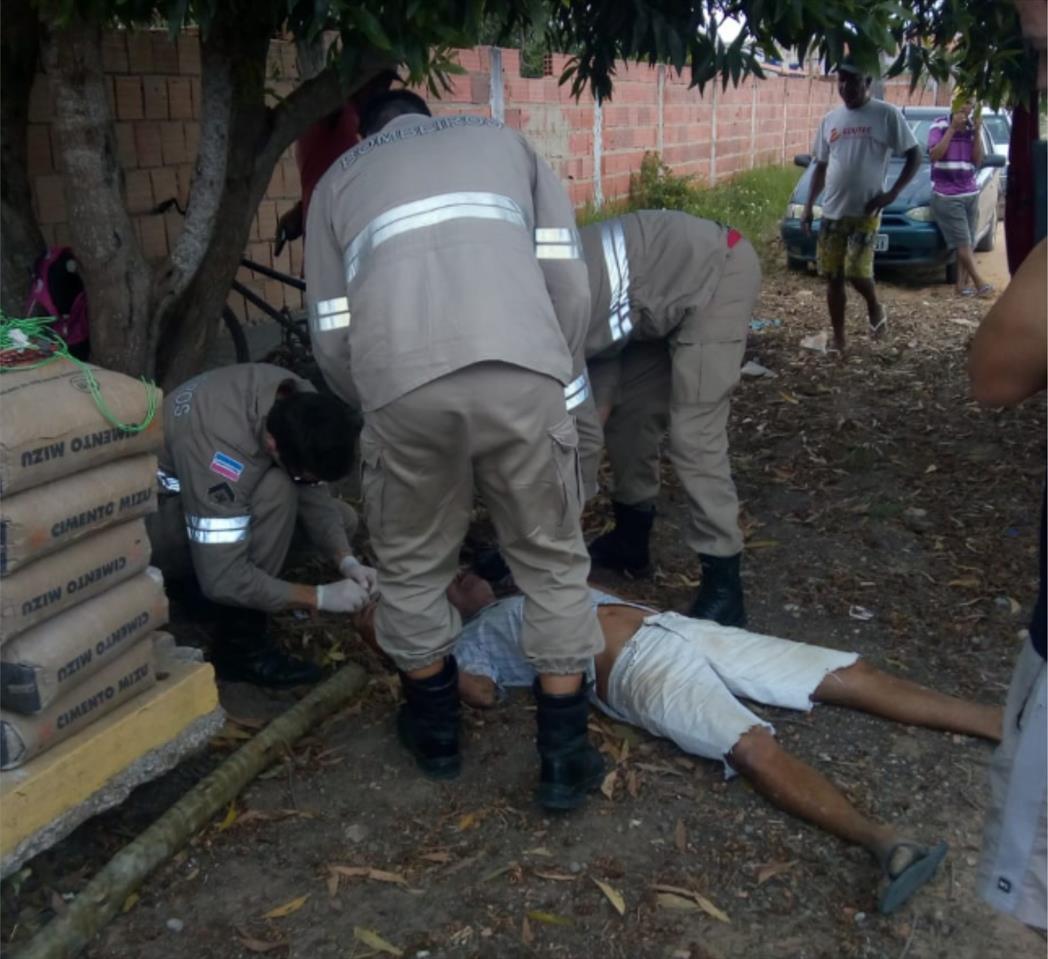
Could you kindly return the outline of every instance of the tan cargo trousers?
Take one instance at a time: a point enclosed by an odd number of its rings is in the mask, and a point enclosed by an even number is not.
[[[688,311],[681,323],[663,340],[631,341],[619,355],[587,364],[598,416],[605,418],[604,439],[613,475],[613,499],[629,506],[656,501],[660,487],[660,440],[669,428],[669,456],[689,502],[689,517],[684,539],[693,552],[716,556],[733,556],[742,550],[742,537],[738,522],[738,500],[729,462],[727,430],[731,394],[738,383],[750,320],[761,282],[760,263],[750,243],[743,238],[728,252],[723,275],[709,304],[701,311]],[[595,489],[600,452],[587,432],[582,453],[587,489]]]
[[[574,419],[566,412],[563,386],[551,377],[504,363],[485,362],[466,367],[420,387],[366,416],[361,441],[365,517],[377,563],[381,597],[375,620],[378,643],[404,672],[424,668],[449,653],[462,622],[444,593],[457,571],[460,548],[469,527],[475,486],[490,513],[503,554],[525,599],[521,647],[539,673],[566,674],[582,672],[604,645],[587,586],[589,560],[580,529],[582,490]]]
[[[249,554],[252,564],[271,576],[279,577],[286,564],[304,558],[311,548],[310,540],[298,519],[298,489],[283,469],[274,468],[266,471],[255,491],[249,510],[251,517]],[[146,517],[147,530],[152,548],[151,563],[161,569],[166,579],[185,579],[194,572],[181,495],[159,495],[157,512]],[[336,498],[335,502],[347,536],[351,543],[359,523],[357,514],[349,504]]]

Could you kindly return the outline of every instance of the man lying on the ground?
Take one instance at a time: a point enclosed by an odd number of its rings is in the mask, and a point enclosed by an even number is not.
[[[595,658],[589,679],[595,679],[598,706],[610,716],[671,740],[688,753],[724,762],[727,777],[740,773],[769,801],[843,839],[863,845],[877,860],[887,880],[878,905],[884,914],[896,910],[933,876],[948,847],[944,841],[930,848],[860,813],[827,778],[777,745],[773,727],[737,701],[740,697],[776,707],[807,711],[817,702],[844,705],[903,723],[1000,740],[1001,709],[951,697],[885,673],[849,653],[788,641],[669,612],[661,613],[594,590],[592,594],[605,642],[605,651]],[[463,573],[448,588],[448,595],[463,617],[464,627],[455,644],[461,698],[474,707],[494,707],[503,688],[531,686],[535,675],[519,649],[523,598],[515,595],[497,601],[488,583],[473,573]],[[357,623],[365,639],[370,641],[367,615]]]

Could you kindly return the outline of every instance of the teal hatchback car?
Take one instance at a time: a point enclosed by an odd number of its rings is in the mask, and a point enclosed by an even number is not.
[[[905,107],[902,111],[923,151],[923,161],[917,173],[893,204],[884,209],[875,243],[875,268],[943,268],[946,282],[955,282],[956,264],[954,254],[947,249],[930,209],[931,195],[930,164],[926,149],[929,128],[934,120],[948,112],[948,107]],[[814,167],[809,153],[794,157],[795,164],[806,168],[793,192],[780,229],[789,267],[803,270],[816,259],[816,240],[821,218],[821,207],[816,199],[812,235],[806,237],[801,230],[801,219],[809,191]],[[984,127],[983,134],[985,156],[977,177],[980,192],[978,225],[976,233],[976,251],[988,251],[994,248],[1001,197],[1001,169],[1006,163],[1005,157],[994,152],[993,141]],[[896,181],[903,164],[901,156],[890,159],[885,179],[886,188]]]

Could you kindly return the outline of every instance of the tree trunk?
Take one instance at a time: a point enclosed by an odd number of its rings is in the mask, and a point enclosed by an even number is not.
[[[33,213],[27,168],[27,127],[29,98],[39,58],[40,26],[36,13],[28,0],[7,0],[4,5],[4,22],[0,45],[0,307],[11,316],[21,316],[28,289],[33,262],[47,245]]]
[[[61,148],[64,173],[64,186],[72,243],[84,279],[90,311],[92,356],[102,366],[135,375],[152,374],[157,330],[151,313],[150,290],[153,276],[123,201],[123,174],[117,159],[114,127],[101,60],[101,27],[87,24],[74,14],[66,24],[54,28],[44,47],[46,65],[55,92],[56,110],[53,123]]]

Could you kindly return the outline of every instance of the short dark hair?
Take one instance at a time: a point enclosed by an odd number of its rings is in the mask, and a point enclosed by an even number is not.
[[[368,137],[382,129],[389,122],[399,116],[407,114],[422,114],[429,117],[432,113],[425,101],[419,95],[407,90],[399,89],[386,91],[370,99],[365,105],[361,113],[359,128],[362,137]]]
[[[281,392],[266,418],[266,430],[273,437],[281,463],[292,477],[308,476],[321,481],[339,480],[350,472],[354,455],[356,434],[348,407],[333,396],[297,391]]]

